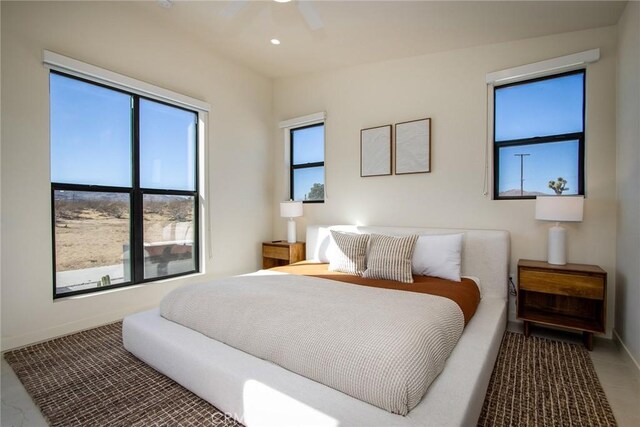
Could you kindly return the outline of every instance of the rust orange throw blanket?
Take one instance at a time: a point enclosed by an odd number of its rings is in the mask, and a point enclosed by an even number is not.
[[[414,283],[403,283],[395,281],[382,279],[370,279],[357,276],[328,270],[328,264],[303,261],[290,265],[272,268],[271,270],[292,274],[310,276],[344,282],[352,284],[382,288],[430,294],[445,297],[457,303],[463,312],[466,325],[475,313],[480,300],[480,293],[476,284],[470,279],[463,278],[461,282],[456,282],[428,276],[413,276]]]

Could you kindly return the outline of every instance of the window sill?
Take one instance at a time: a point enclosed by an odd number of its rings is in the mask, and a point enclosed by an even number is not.
[[[66,296],[60,296],[53,299],[53,303],[58,302],[96,297],[112,293],[121,292],[159,284],[172,283],[181,280],[189,279],[204,276],[204,271],[195,273],[153,281],[115,288],[98,291],[82,294]]]

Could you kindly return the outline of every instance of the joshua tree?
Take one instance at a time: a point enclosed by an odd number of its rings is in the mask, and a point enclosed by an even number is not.
[[[556,194],[557,195],[561,195],[565,190],[569,190],[570,189],[566,187],[567,182],[564,178],[560,177],[558,177],[556,181],[553,180],[549,181],[548,186],[549,188],[553,189]]]

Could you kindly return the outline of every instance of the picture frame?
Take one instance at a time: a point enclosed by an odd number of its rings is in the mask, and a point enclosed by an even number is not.
[[[431,118],[424,118],[422,119],[414,120],[395,124],[395,175],[422,173],[431,173]]]
[[[392,174],[391,144],[392,140],[392,125],[384,125],[361,130],[360,145],[361,150],[360,175],[362,177],[383,176]]]

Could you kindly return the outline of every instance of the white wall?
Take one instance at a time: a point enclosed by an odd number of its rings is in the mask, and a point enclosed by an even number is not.
[[[598,264],[608,272],[608,303],[607,336],[612,332],[614,310],[616,229],[615,130],[616,26],[497,44],[353,67],[341,70],[276,80],[274,87],[274,116],[278,121],[319,111],[326,111],[326,203],[305,205],[304,217],[298,220],[299,232],[303,236],[305,223],[357,223],[379,225],[489,228],[509,230],[512,238],[511,271],[515,272],[518,258],[546,259],[547,223],[534,220],[534,201],[494,201],[483,194],[487,99],[486,73],[594,48],[601,48],[601,61],[590,66],[587,73],[586,186],[585,219],[583,223],[568,224],[569,262]],[[424,117],[432,117],[432,172],[428,174],[361,178],[359,174],[360,160],[359,135],[360,129]],[[277,202],[287,198],[285,168],[277,166],[274,183],[274,237],[285,236],[285,222],[277,216]],[[283,136],[281,130],[274,130],[274,164],[283,165]]]
[[[136,8],[122,2],[16,3],[2,1],[1,5],[2,105],[2,162],[1,166],[2,242],[1,308],[2,312],[2,350],[115,320],[126,314],[157,305],[162,296],[179,285],[218,276],[255,270],[260,264],[260,242],[271,238],[272,210],[271,110],[272,92],[271,80],[216,55],[192,39],[153,23]],[[208,140],[212,209],[206,219],[212,222],[213,257],[206,262],[206,275],[83,297],[52,301],[52,286],[49,157],[49,118],[48,73],[41,63],[43,48],[209,102],[212,106]]]
[[[533,201],[493,201],[482,194],[486,127],[485,73],[600,46],[603,58],[587,72],[587,152],[585,222],[569,225],[569,261],[599,264],[609,272],[608,335],[616,313],[617,329],[637,357],[640,339],[638,329],[638,243],[624,237],[638,233],[638,159],[638,109],[632,110],[634,87],[637,101],[638,4],[631,1],[620,24],[619,117],[616,129],[616,26],[359,66],[335,71],[276,80],[273,88],[270,80],[217,55],[189,37],[155,24],[127,3],[1,3],[2,138],[0,171],[2,218],[1,294],[2,350],[122,318],[125,314],[156,305],[165,292],[185,283],[251,270],[259,267],[260,241],[285,236],[285,224],[278,214],[278,202],[286,198],[282,131],[274,129],[278,121],[319,111],[327,111],[327,203],[305,205],[305,217],[298,220],[300,237],[306,223],[351,223],[508,229],[512,236],[512,272],[519,258],[545,259],[547,224],[533,219]],[[78,298],[52,301],[48,113],[48,77],[40,61],[44,48],[212,103],[208,141],[213,207],[207,218],[213,225],[213,258],[206,261],[207,275]],[[432,174],[359,178],[359,132],[362,128],[429,116],[432,120]],[[621,281],[617,300],[624,308],[614,313],[615,280]],[[630,256],[615,258],[617,235],[619,252],[625,249]],[[615,141],[616,130],[619,162],[617,182]],[[620,200],[616,217],[616,181]]]
[[[619,22],[619,33],[617,89],[617,186],[618,197],[616,279],[616,305],[615,330],[640,368],[640,178],[640,4],[636,2],[629,2]]]

